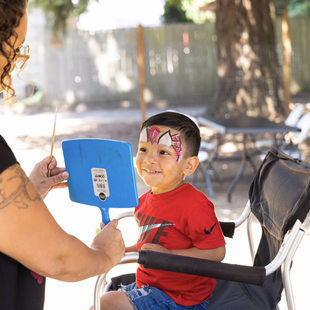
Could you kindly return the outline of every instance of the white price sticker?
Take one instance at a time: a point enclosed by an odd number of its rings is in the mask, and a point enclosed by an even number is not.
[[[107,173],[105,169],[103,168],[92,168],[91,171],[93,183],[94,193],[97,196],[103,201],[107,199],[106,198],[110,196],[109,189]]]

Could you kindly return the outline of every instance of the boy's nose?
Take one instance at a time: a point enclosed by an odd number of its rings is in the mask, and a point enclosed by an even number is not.
[[[157,161],[157,156],[156,152],[148,152],[148,153],[145,159],[147,159],[145,160],[151,163],[153,163]]]

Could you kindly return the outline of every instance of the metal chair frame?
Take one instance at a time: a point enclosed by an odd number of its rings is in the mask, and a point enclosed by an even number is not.
[[[287,233],[277,255],[269,264],[264,267],[265,269],[266,276],[271,274],[281,267],[281,271],[283,283],[288,309],[289,310],[296,310],[290,274],[291,263],[295,253],[305,233],[305,231],[301,228],[302,224],[298,219],[291,229]],[[252,259],[253,261],[255,254],[252,227],[254,216],[251,211],[250,206],[250,202],[248,201],[241,215],[234,221],[235,229],[246,222],[247,226],[247,233],[250,251]],[[107,283],[107,273],[99,275],[95,286],[94,299],[94,310],[100,310],[100,295],[103,290],[104,293],[109,291],[112,282]],[[121,264],[138,262],[139,257],[139,253],[126,253],[119,263]],[[132,217],[134,213],[131,211],[122,213],[116,218],[120,220],[127,217]],[[222,265],[226,263],[218,263]]]

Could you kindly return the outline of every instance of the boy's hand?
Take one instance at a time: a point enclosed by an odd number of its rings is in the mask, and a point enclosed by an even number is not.
[[[165,253],[169,253],[170,251],[164,247],[158,244],[147,243],[145,244],[140,248],[143,250],[149,250],[159,252]]]

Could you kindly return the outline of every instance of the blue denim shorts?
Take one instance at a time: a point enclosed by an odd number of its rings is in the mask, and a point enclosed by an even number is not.
[[[175,303],[167,294],[160,290],[154,287],[147,287],[137,288],[136,283],[131,284],[123,287],[120,290],[128,295],[130,299],[136,310],[159,310],[163,309],[168,310],[182,310],[186,309],[199,310],[205,310],[208,308],[209,300],[197,305],[191,306],[182,306]]]

